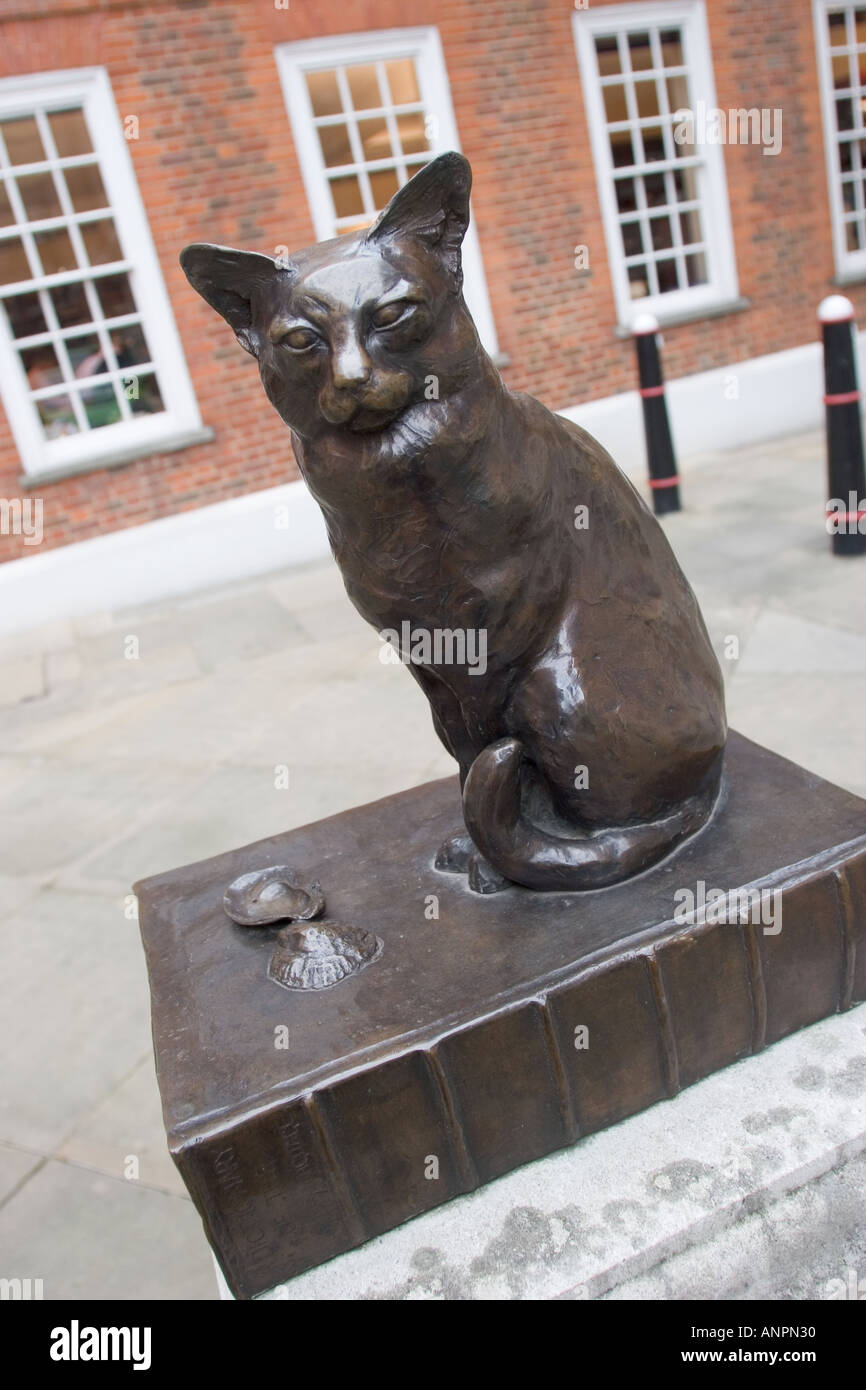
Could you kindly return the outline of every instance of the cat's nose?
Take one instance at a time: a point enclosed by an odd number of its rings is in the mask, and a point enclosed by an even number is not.
[[[341,346],[334,354],[332,361],[332,377],[334,385],[338,390],[348,390],[364,383],[371,377],[371,362],[358,342],[350,342]]]

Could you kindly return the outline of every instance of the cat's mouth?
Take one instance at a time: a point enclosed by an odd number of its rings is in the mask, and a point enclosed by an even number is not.
[[[398,417],[404,407],[402,406],[396,409],[380,410],[364,407],[359,408],[345,426],[352,431],[363,433],[381,431]]]

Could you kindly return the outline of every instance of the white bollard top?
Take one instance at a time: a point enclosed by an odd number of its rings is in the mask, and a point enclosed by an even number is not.
[[[630,325],[633,336],[640,336],[657,333],[660,326],[657,318],[653,315],[647,312],[636,314],[632,319]]]
[[[826,324],[853,320],[855,316],[854,306],[849,299],[841,295],[830,295],[822,301],[818,308],[818,318],[820,322]]]

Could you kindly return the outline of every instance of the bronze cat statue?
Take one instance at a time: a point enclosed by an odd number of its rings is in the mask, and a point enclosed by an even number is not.
[[[226,319],[243,347],[257,358],[266,395],[289,427],[300,471],[322,510],[350,601],[376,629],[406,634],[485,634],[485,663],[453,662],[454,642],[426,642],[426,658],[408,664],[430,703],[436,732],[459,765],[465,827],[438,851],[437,868],[468,873],[471,888],[488,893],[514,882],[534,890],[586,890],[606,887],[644,870],[706,824],[718,799],[726,731],[722,678],[698,606],[659,525],[631,484],[593,437],[527,395],[511,393],[482,347],[462,296],[461,244],[469,222],[470,166],[454,152],[435,159],[403,186],[369,229],[309,247],[284,266],[265,255],[203,244],[186,247],[180,261],[193,287]]]

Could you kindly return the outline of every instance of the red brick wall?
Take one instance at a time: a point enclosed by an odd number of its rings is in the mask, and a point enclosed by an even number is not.
[[[556,408],[626,390],[634,384],[632,346],[614,336],[615,313],[571,24],[572,0],[295,0],[286,12],[263,0],[158,3],[45,0],[39,5],[0,0],[0,76],[101,64],[108,68],[119,112],[139,116],[141,138],[129,147],[204,421],[215,430],[214,442],[43,486],[46,546],[60,545],[279,483],[296,476],[286,431],[263,397],[253,361],[239,349],[223,323],[189,288],[178,265],[178,251],[198,238],[265,251],[308,244],[314,236],[273,53],[275,43],[333,33],[430,24],[440,29],[462,148],[474,166],[473,202],[500,346],[512,358],[504,378]],[[833,267],[811,10],[804,0],[711,0],[708,9],[719,107],[783,107],[784,152],[767,159],[755,145],[725,148],[741,293],[752,301],[749,311],[666,330],[666,371],[671,378],[779,350],[815,338],[815,306],[831,289]],[[0,498],[17,496],[21,466],[4,417],[0,413]],[[581,277],[573,270],[573,247],[588,245],[592,272]],[[14,537],[0,537],[2,559],[35,552]],[[866,286],[848,290],[863,317]]]

